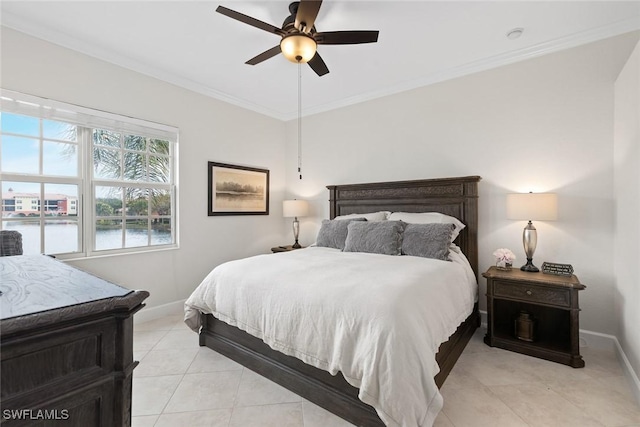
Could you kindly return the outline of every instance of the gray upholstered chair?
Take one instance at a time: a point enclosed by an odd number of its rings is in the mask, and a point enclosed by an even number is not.
[[[8,256],[21,255],[23,254],[22,241],[22,236],[20,232],[12,230],[0,230],[0,256]]]

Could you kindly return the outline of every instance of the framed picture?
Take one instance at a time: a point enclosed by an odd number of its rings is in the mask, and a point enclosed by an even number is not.
[[[208,216],[229,215],[269,215],[269,170],[212,162],[208,162]]]

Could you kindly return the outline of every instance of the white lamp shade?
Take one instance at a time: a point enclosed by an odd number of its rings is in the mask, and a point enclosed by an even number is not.
[[[554,193],[517,193],[507,195],[507,218],[515,220],[557,220],[557,195]]]
[[[309,207],[308,202],[304,200],[284,200],[283,203],[283,217],[302,217],[308,215]]]

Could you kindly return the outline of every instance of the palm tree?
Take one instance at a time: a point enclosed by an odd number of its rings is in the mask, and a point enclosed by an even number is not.
[[[93,166],[95,176],[107,179],[161,183],[170,182],[170,141],[135,135],[126,135],[121,139],[120,133],[104,129],[93,129],[92,135],[93,145]],[[142,198],[150,197],[152,204],[152,212],[166,212],[165,216],[170,210],[170,198],[166,190],[150,188],[151,189],[143,189],[128,185],[125,189],[125,200],[131,201]],[[77,140],[77,126],[66,126],[63,132],[66,140]],[[67,150],[67,155],[71,156],[75,154],[76,146],[68,143]],[[109,196],[120,199],[121,193],[115,188]]]
[[[123,179],[135,181],[164,182],[169,182],[170,166],[169,160],[170,150],[170,145],[169,141],[134,135],[125,135],[121,146],[120,133],[102,129],[94,129],[92,137],[93,141],[93,156],[94,170],[97,176],[109,179]],[[76,140],[77,130],[76,126],[67,126],[64,131],[64,139],[74,141]],[[68,156],[75,155],[76,145],[68,144],[65,150]],[[123,161],[121,163],[120,155],[122,147],[125,149]],[[148,168],[145,160],[148,156]],[[147,154],[147,144],[149,149]]]
[[[94,171],[101,177],[136,181],[159,182],[168,183],[170,179],[170,165],[169,161],[170,145],[169,141],[133,135],[126,135],[122,140],[124,152],[122,161],[120,157],[120,134],[110,131],[96,128],[93,132],[93,151]],[[125,196],[129,199],[141,196],[140,190],[131,188]],[[151,193],[155,194],[159,191],[151,189]]]

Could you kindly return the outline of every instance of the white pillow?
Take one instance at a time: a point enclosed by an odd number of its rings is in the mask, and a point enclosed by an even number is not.
[[[387,220],[390,213],[389,211],[380,211],[373,213],[355,214],[341,215],[334,218],[335,220],[339,220],[359,218],[363,218],[370,222],[375,222]]]
[[[465,224],[456,218],[451,216],[436,212],[411,213],[405,212],[393,212],[388,216],[388,220],[401,221],[412,224],[444,223],[449,223],[454,224],[455,227],[451,235],[451,242],[455,241],[461,230],[465,228]]]

